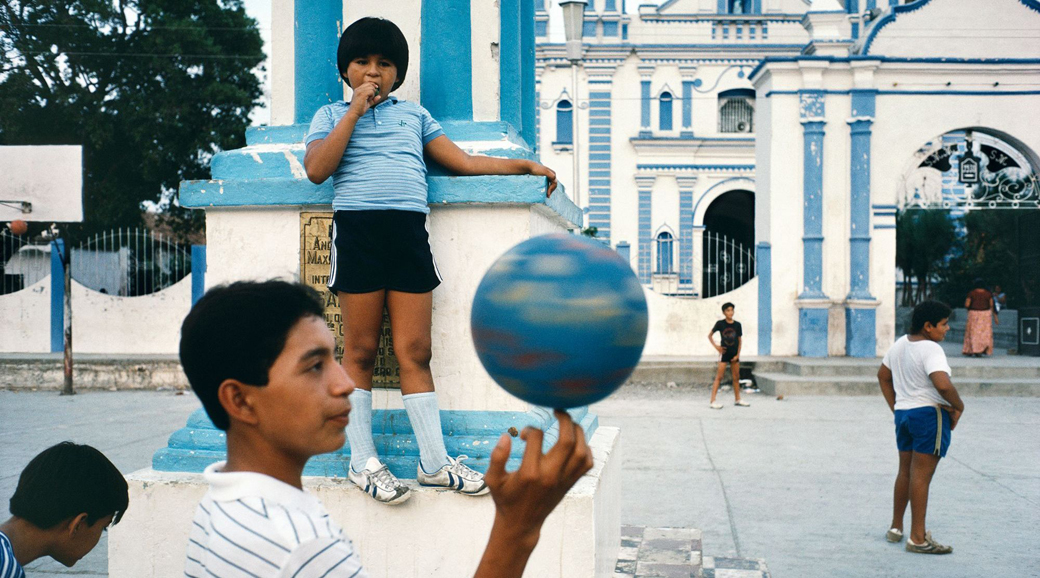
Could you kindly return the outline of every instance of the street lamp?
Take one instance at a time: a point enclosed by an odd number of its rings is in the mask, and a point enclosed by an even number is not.
[[[573,171],[574,175],[573,186],[574,191],[573,198],[575,203],[582,211],[582,227],[586,226],[584,214],[587,208],[582,206],[580,198],[580,157],[579,146],[580,140],[579,123],[580,109],[587,108],[588,104],[579,104],[578,85],[578,65],[582,59],[582,40],[584,28],[584,12],[587,6],[587,0],[563,0],[559,2],[563,13],[565,37],[566,41],[566,57],[571,62],[572,74],[572,91],[574,102],[573,108],[574,112],[572,125],[574,130],[573,145]]]

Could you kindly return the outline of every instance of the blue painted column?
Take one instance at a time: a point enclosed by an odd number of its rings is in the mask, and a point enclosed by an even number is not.
[[[875,309],[877,302],[870,292],[870,216],[871,206],[870,183],[872,122],[874,117],[876,92],[872,90],[854,90],[851,95],[850,138],[850,292],[847,298],[846,313],[846,355],[853,357],[876,357],[876,322]]]
[[[343,20],[343,0],[295,0],[294,5],[294,75],[295,93],[294,119],[296,124],[308,124],[317,110],[323,105],[343,99],[343,90],[338,71],[336,54],[340,35],[339,23]]]
[[[682,127],[681,136],[692,136],[692,109],[693,87],[693,80],[682,80]]]
[[[64,240],[58,239],[51,242],[51,266],[50,270],[51,282],[51,313],[50,332],[51,352],[62,352],[64,348],[64,300],[65,296],[64,271],[64,265],[62,261],[62,255],[65,247]]]
[[[651,113],[650,109],[651,105],[650,93],[651,89],[649,76],[644,75],[641,81],[641,123],[640,136],[647,136],[651,135],[650,126]]]
[[[693,245],[694,223],[694,211],[693,190],[697,179],[696,175],[684,175],[677,178],[679,189],[679,265],[678,269],[679,275],[679,287],[681,292],[692,291],[693,287]]]
[[[611,138],[612,112],[612,81],[613,67],[603,68],[592,66],[585,68],[589,75],[589,116],[588,139],[589,144],[588,181],[589,206],[588,225],[597,228],[597,238],[609,245],[611,237],[611,192],[612,166]]]
[[[652,269],[651,258],[651,240],[651,216],[652,189],[656,176],[637,176],[636,181],[638,193],[638,275],[641,282],[648,285],[651,281],[651,273]]]
[[[192,245],[191,251],[192,301],[193,305],[205,294],[205,275],[207,267],[206,262],[206,245]]]
[[[759,348],[758,355],[771,355],[772,315],[771,252],[771,243],[761,242],[757,245],[756,262],[757,276],[759,280],[758,307],[758,332]]]
[[[535,68],[535,9],[534,0],[520,0],[520,10],[521,98],[521,126],[517,127],[522,137],[532,150],[537,150],[537,118],[538,102],[536,93],[537,87]]]
[[[799,297],[799,330],[798,345],[799,355],[809,357],[826,357],[828,353],[828,298],[822,289],[823,249],[823,149],[825,129],[825,97],[823,91],[808,90],[800,92],[800,113],[803,132],[803,290]]]
[[[500,80],[500,119],[512,125],[518,132],[522,131],[522,84],[523,86],[521,55],[521,0],[499,0],[500,12],[500,46],[499,50]]]
[[[423,106],[438,120],[473,120],[472,81],[471,19],[470,0],[423,0],[421,13],[420,86]]]

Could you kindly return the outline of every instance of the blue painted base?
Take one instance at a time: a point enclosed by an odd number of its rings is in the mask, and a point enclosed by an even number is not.
[[[546,430],[542,445],[547,449],[554,444],[558,436],[558,428],[551,411],[536,407],[529,412],[441,411],[442,428],[448,453],[453,456],[468,455],[467,464],[480,471],[486,471],[491,453],[501,434],[514,428],[518,434],[524,427],[531,426]],[[158,471],[201,472],[212,463],[226,459],[226,433],[214,427],[203,409],[199,409],[190,416],[185,427],[170,435],[167,447],[159,449],[153,456],[153,468]],[[373,430],[376,449],[393,474],[402,479],[414,479],[419,457],[419,448],[405,410],[374,410],[373,415]],[[340,451],[313,457],[307,464],[303,475],[312,476],[346,477],[350,453],[345,445]],[[580,423],[589,439],[598,426],[598,417],[583,407],[568,412]],[[518,468],[526,444],[518,437],[513,439],[508,469]]]
[[[846,308],[846,355],[850,357],[867,358],[876,358],[876,311],[872,309],[858,309]]]
[[[801,308],[799,314],[798,354],[804,357],[828,357],[828,310],[824,308]]]

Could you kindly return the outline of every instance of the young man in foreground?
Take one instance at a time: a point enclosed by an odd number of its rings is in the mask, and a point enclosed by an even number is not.
[[[354,384],[334,357],[335,342],[323,319],[323,302],[315,291],[301,285],[279,281],[240,282],[210,290],[192,309],[182,325],[180,359],[189,381],[215,426],[227,432],[227,461],[211,465],[204,473],[211,488],[198,507],[191,532],[185,569],[185,576],[336,577],[362,578],[367,575],[350,540],[329,516],[320,501],[302,490],[301,474],[309,457],[338,450],[344,443]],[[521,435],[528,445],[518,472],[505,472],[510,446],[509,435],[503,434],[492,452],[490,466],[485,478],[497,511],[488,544],[475,575],[480,578],[520,577],[538,538],[543,522],[573,484],[593,466],[592,456],[581,429],[564,412],[556,412],[560,428],[559,442],[546,454],[541,454],[542,431],[528,427]]]

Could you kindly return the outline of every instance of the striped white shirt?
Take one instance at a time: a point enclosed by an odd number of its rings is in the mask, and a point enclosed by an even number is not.
[[[316,497],[266,475],[248,472],[223,473],[224,461],[208,466],[204,474],[211,487],[200,503],[193,521],[186,555],[185,576],[189,578],[217,577],[222,578],[368,578],[353,545]]]
[[[332,177],[335,195],[333,202],[333,210],[406,210],[428,213],[427,169],[423,157],[424,146],[432,140],[444,134],[442,127],[424,107],[392,97],[369,109],[357,122],[343,156]],[[340,121],[349,109],[349,102],[339,101],[321,107],[315,114],[305,140],[306,144],[326,137]]]
[[[15,558],[12,544],[8,537],[2,532],[0,532],[0,578],[25,578],[23,567],[18,562]]]

